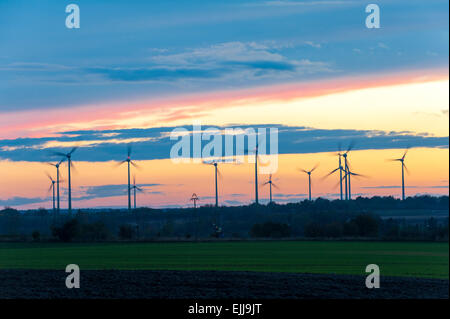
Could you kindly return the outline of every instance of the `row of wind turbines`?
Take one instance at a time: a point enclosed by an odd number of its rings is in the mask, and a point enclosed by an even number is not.
[[[54,152],[51,154],[62,157],[57,163],[47,163],[56,168],[56,180],[53,179],[51,175],[47,173],[51,183],[49,190],[53,192],[53,211],[60,213],[60,189],[59,184],[65,181],[61,178],[60,169],[62,164],[67,160],[68,178],[68,212],[71,213],[72,205],[71,170],[75,169],[72,159],[72,155],[78,148],[74,147],[68,153]],[[340,200],[352,200],[351,183],[351,177],[365,177],[365,176],[354,172],[350,167],[349,158],[349,154],[355,145],[352,142],[349,147],[344,151],[339,150],[336,154],[338,157],[338,166],[322,178],[326,178],[338,172],[339,172]],[[138,164],[131,159],[132,149],[130,144],[127,149],[127,156],[124,160],[117,163],[116,167],[127,164],[127,176],[128,210],[132,209],[131,200],[131,194],[133,191],[134,201],[134,207],[136,210],[136,193],[145,191],[136,184],[136,179],[133,175],[133,184],[131,184],[131,166],[140,169]],[[269,179],[265,182],[259,185],[258,182],[258,163],[260,159],[258,152],[258,142],[256,148],[248,153],[253,153],[255,157],[254,171],[255,197],[255,204],[259,205],[259,186],[263,187],[269,185],[270,203],[273,203],[273,193],[272,188],[279,189],[272,179],[272,174],[269,175]],[[221,158],[221,160],[205,161],[203,163],[214,167],[215,206],[219,207],[219,201],[218,178],[222,176],[219,169],[219,163],[225,163],[230,162],[234,164],[239,164],[235,160],[229,161]],[[405,200],[405,171],[408,172],[405,162],[405,160],[408,151],[408,147],[400,158],[393,159],[389,160],[401,162],[402,194],[402,200]],[[308,170],[302,169],[297,170],[308,175],[308,198],[312,201],[312,173],[317,169],[318,165],[315,165],[312,169]],[[194,193],[190,200],[194,202],[196,208],[199,197]]]
[[[338,155],[339,166],[330,172],[322,179],[339,172],[340,200],[352,200],[351,181],[352,177],[367,177],[365,176],[354,172],[350,167],[350,163],[348,158],[350,151],[354,148],[354,143],[351,143],[345,151],[342,151],[339,145],[339,151],[334,155]],[[263,187],[264,186],[269,185],[269,203],[273,203],[273,193],[272,188],[279,189],[272,179],[273,175],[271,173],[268,180],[262,184],[258,184],[258,163],[260,160],[258,152],[258,142],[256,148],[251,152],[255,154],[254,166],[255,204],[259,204],[259,186]],[[203,162],[204,164],[208,164],[214,166],[215,205],[217,208],[219,204],[218,193],[218,177],[222,176],[218,167],[218,163],[226,163],[226,161],[222,160],[218,161]],[[408,172],[405,162],[405,158],[409,148],[407,148],[401,158],[391,159],[388,161],[397,161],[401,162],[402,172],[402,200],[405,200],[405,170]],[[312,201],[312,174],[319,166],[317,163],[311,170],[299,169],[297,170],[308,175],[308,199]],[[191,199],[194,203],[194,207],[199,199],[197,195],[194,193]],[[233,161],[234,165],[237,162]]]
[[[53,210],[59,213],[60,211],[60,189],[59,184],[65,180],[61,180],[60,167],[67,159],[68,175],[68,212],[71,213],[72,209],[72,200],[71,177],[71,170],[75,169],[72,159],[72,154],[76,151],[77,147],[73,147],[68,153],[55,152],[51,153],[55,156],[61,156],[62,158],[59,162],[53,163],[46,163],[56,168],[56,180],[53,179],[51,175],[47,173],[51,183],[49,191],[52,191]],[[128,210],[131,210],[131,192],[133,192],[134,198],[134,209],[136,209],[136,193],[145,191],[143,189],[136,185],[136,178],[137,177],[133,176],[133,185],[131,185],[131,165],[137,168],[141,168],[138,164],[131,159],[131,154],[132,150],[131,145],[128,145],[127,150],[127,156],[125,160],[119,162],[116,166],[120,166],[125,163],[127,163],[128,177],[128,185],[127,189],[128,195]]]

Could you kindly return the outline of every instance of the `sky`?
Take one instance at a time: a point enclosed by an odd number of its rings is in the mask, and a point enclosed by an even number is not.
[[[278,128],[278,165],[272,176],[279,188],[274,191],[274,200],[282,204],[307,198],[307,176],[298,171],[319,165],[313,176],[313,197],[338,198],[338,176],[323,177],[338,165],[337,151],[355,145],[349,156],[353,171],[363,175],[352,182],[354,196],[401,195],[401,166],[387,159],[401,157],[408,146],[406,190],[408,196],[419,194],[448,195],[449,138],[448,1],[377,1],[380,11],[380,29],[367,29],[366,1],[160,1],[17,1],[2,0],[0,4],[0,205],[25,209],[51,206],[50,182],[45,173],[55,176],[55,170],[45,163],[61,160],[51,152],[66,152],[78,146],[73,156],[76,167],[73,177],[74,207],[126,207],[127,169],[116,164],[126,158],[128,144],[132,144],[132,156],[141,169],[131,169],[144,192],[138,194],[138,205],[152,207],[184,207],[190,205],[189,197],[196,192],[202,205],[214,202],[214,175],[210,166],[194,160],[189,163],[173,163],[169,153],[176,141],[169,138],[176,128],[192,131],[195,124],[225,132],[226,128]],[[254,200],[252,165],[250,156],[240,164],[220,164],[219,196],[222,205],[247,204]],[[67,29],[65,6],[72,2],[80,7],[80,29]],[[67,205],[67,184],[61,183],[63,208]],[[268,202],[268,188],[260,186],[262,203]],[[67,166],[63,164],[60,172],[66,177]],[[260,171],[260,182],[269,176]]]

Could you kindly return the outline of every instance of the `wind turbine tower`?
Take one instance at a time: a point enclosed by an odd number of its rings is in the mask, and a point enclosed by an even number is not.
[[[307,171],[303,169],[299,169],[299,171],[307,174],[308,175],[309,187],[309,199],[311,202],[312,198],[312,194],[311,179],[311,175],[313,171],[317,169],[318,165],[318,163],[316,166],[309,171]]]
[[[52,163],[47,163],[50,165],[56,167],[56,172],[57,170],[56,177],[56,209],[59,214],[60,211],[60,191],[59,186],[61,181],[60,178],[60,174],[59,170],[60,166],[64,160],[63,158],[61,161],[54,164]]]
[[[124,160],[118,163],[117,167],[118,166],[122,165],[123,163],[127,163],[128,177],[128,210],[131,211],[131,188],[132,190],[130,177],[131,173],[131,168],[130,166],[132,165],[137,168],[139,168],[139,167],[135,162],[131,160],[131,154],[132,152],[131,145],[128,145],[127,150],[127,158]]]
[[[278,187],[274,182],[273,184],[272,178],[272,174],[269,175],[269,180],[265,183],[262,184],[262,186],[269,184],[267,185],[269,185],[270,201],[269,203],[272,203],[273,202],[272,197],[272,186],[277,189],[278,189]]]
[[[56,210],[55,199],[55,187],[56,181],[54,180],[53,179],[50,174],[47,173],[47,175],[51,182],[50,186],[48,190],[48,191],[52,190],[52,198],[53,210],[54,214]]]
[[[339,176],[340,194],[340,200],[343,200],[343,183],[342,185],[343,179],[343,175],[342,173],[344,169],[342,165],[342,159],[341,159],[343,155],[341,152],[337,153],[337,154],[339,158],[339,167],[334,169],[325,176],[323,177],[325,178],[333,174],[338,171],[339,171]]]
[[[344,167],[345,175],[344,173],[345,185],[345,199],[348,200],[350,199],[349,192],[349,191],[351,188],[350,174],[348,173],[350,169],[349,170],[348,156],[349,152],[353,149],[354,145],[354,143],[352,142],[347,149],[347,151],[341,155],[344,157]]]
[[[72,154],[76,151],[77,147],[74,147],[70,152],[66,153],[56,152],[55,155],[63,156],[68,162],[68,213],[70,214],[72,210],[71,181],[71,168],[73,168],[72,158]],[[60,164],[62,162],[61,160]]]
[[[136,178],[137,177],[133,176],[133,186],[130,187],[133,189],[134,197],[134,209],[138,208],[137,207],[136,202],[136,195],[137,191],[138,191],[142,192],[143,190],[143,189],[137,186],[136,183]]]
[[[402,200],[404,200],[406,199],[405,192],[405,169],[407,173],[408,171],[408,170],[405,163],[405,158],[408,152],[408,149],[406,149],[402,157],[401,158],[390,160],[393,161],[397,161],[401,162],[402,170],[401,177],[402,175]]]

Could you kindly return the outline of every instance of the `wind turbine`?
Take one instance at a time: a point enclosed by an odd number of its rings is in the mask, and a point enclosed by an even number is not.
[[[222,177],[222,173],[221,175],[219,168],[218,170],[218,162],[216,161],[209,162],[205,161],[202,162],[205,164],[214,166],[215,176],[215,207],[218,207],[218,177]]]
[[[344,177],[345,181],[345,199],[348,200],[350,196],[349,195],[349,191],[351,188],[350,174],[348,174],[349,170],[348,153],[352,150],[354,146],[354,142],[351,142],[349,146],[346,151],[342,154],[341,155],[344,159],[344,169],[345,173]]]
[[[408,174],[409,172],[405,163],[405,158],[408,152],[408,148],[409,149],[408,147],[401,158],[393,159],[390,161],[397,161],[401,162],[402,168],[402,200],[405,200],[405,173],[404,175],[405,169]]]
[[[333,174],[338,171],[339,171],[339,176],[340,194],[340,200],[343,200],[343,186],[342,182],[343,178],[343,173],[344,169],[342,165],[342,160],[343,154],[341,151],[341,147],[339,144],[339,151],[335,154],[338,156],[339,160],[339,164],[337,168],[336,168],[331,171],[325,176],[322,178],[325,178]]]
[[[52,190],[52,194],[53,212],[55,213],[56,208],[55,201],[55,185],[57,182],[53,179],[49,173],[46,173],[51,182],[50,186],[48,190],[49,193],[51,189]]]
[[[255,202],[257,206],[259,204],[258,195],[258,157],[259,143],[257,143],[255,150]]]
[[[360,177],[366,177],[366,176],[356,173],[352,172],[349,167],[348,167],[343,178],[348,179],[348,200],[351,200],[351,176]]]
[[[342,171],[344,171],[344,169],[341,164],[341,160],[340,156],[342,155],[339,155],[339,167],[335,169],[334,169],[322,178],[324,179],[329,176],[333,174],[339,170],[340,176],[339,176],[340,194],[340,200],[343,200],[343,187],[342,182],[343,180]]]
[[[127,158],[124,160],[118,163],[117,167],[118,166],[122,165],[123,163],[127,163],[128,173],[128,209],[130,212],[131,208],[131,192],[130,173],[131,173],[130,169],[130,165],[132,165],[137,168],[139,168],[139,167],[135,162],[131,160],[131,151],[132,153],[131,145],[128,145],[127,150]]]
[[[255,155],[255,163],[254,167],[255,181],[255,202],[257,206],[259,204],[258,183],[258,163],[259,157],[258,153],[259,149],[259,138],[256,142],[256,146],[255,149],[250,151],[246,149],[244,152],[251,153],[249,152],[253,152]]]
[[[76,151],[77,147],[73,147],[70,152],[66,153],[58,152],[53,153],[56,155],[63,156],[63,160],[67,159],[68,163],[68,213],[70,214],[72,210],[71,183],[71,168],[74,168],[72,161],[72,154]]]
[[[243,150],[244,154],[247,153],[248,156],[250,153],[254,153],[255,157],[254,173],[255,175],[255,204],[257,205],[259,204],[258,179],[258,163],[260,159],[259,156],[259,144],[263,137],[261,137],[256,140],[256,147],[252,150],[248,150],[247,148]],[[259,135],[260,134],[255,135],[258,137]],[[263,164],[260,164],[264,166],[264,161]]]
[[[269,175],[269,180],[261,185],[261,186],[265,186],[265,185],[269,184],[270,196],[270,202],[268,203],[272,203],[273,202],[272,199],[272,186],[277,189],[279,189],[277,185],[274,182],[273,184],[272,178],[272,174]]]
[[[233,159],[232,161],[228,161],[223,158],[219,159],[221,160],[205,161],[203,161],[203,164],[211,165],[214,166],[215,182],[215,207],[218,207],[218,178],[222,178],[223,177],[219,169],[218,164],[221,163],[229,163],[240,164]]]
[[[318,164],[317,164],[309,171],[307,171],[303,169],[298,169],[299,171],[307,174],[308,175],[309,185],[309,198],[310,202],[312,200],[311,189],[311,174],[316,168],[317,170]]]
[[[133,186],[131,186],[131,189],[133,189],[134,197],[134,209],[136,209],[136,192],[138,191],[142,192],[145,191],[141,188],[137,186],[136,185],[136,179],[134,175],[133,178]]]
[[[47,164],[56,167],[57,174],[56,175],[56,184],[57,190],[56,189],[57,202],[56,207],[58,214],[60,211],[60,194],[59,185],[61,181],[60,178],[60,174],[59,169],[64,160],[64,157],[62,160],[56,163],[49,163]]]

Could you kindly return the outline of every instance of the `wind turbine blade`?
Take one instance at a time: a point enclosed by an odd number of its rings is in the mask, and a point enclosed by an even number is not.
[[[349,170],[350,172],[351,170],[351,164],[349,160],[347,158],[347,166]],[[345,167],[344,168],[345,170]]]
[[[403,166],[407,174],[410,175],[410,173],[405,163],[403,161]]]
[[[142,170],[142,167],[135,162],[134,161],[130,161],[131,164],[136,168],[140,170]]]
[[[297,168],[297,169],[299,172],[308,173],[307,171],[303,169]]]
[[[337,183],[333,185],[332,189],[335,189],[339,187],[340,185],[340,181],[338,182]],[[344,180],[344,179],[345,178],[341,179]]]
[[[340,168],[339,167],[335,169],[330,172],[326,175],[323,177],[325,178],[333,174],[338,171],[339,171]]]
[[[69,153],[67,154],[70,155],[75,152],[78,148],[79,147],[73,147]]]
[[[312,172],[318,168],[319,164],[317,163],[311,170],[310,172]]]
[[[349,145],[349,146],[346,151],[345,153],[347,154],[348,153],[353,149],[355,145],[355,141],[353,140],[352,140]]]
[[[276,184],[272,182],[272,185],[274,188],[279,190],[280,189]]]
[[[220,180],[221,178],[222,180],[223,176],[220,171],[218,167],[217,168],[217,173]]]
[[[48,172],[45,172],[46,176],[53,182],[53,178],[51,176]]]
[[[132,148],[131,144],[128,144],[127,147],[127,156],[130,157],[132,152]]]
[[[407,147],[402,157],[402,160],[404,160],[409,150],[409,146],[408,149]]]
[[[50,185],[49,190],[48,188],[47,194],[52,190],[53,186],[53,181]]]
[[[52,152],[53,155],[58,156],[66,157],[67,155],[67,154],[60,152]]]
[[[74,173],[78,173],[78,171],[73,161],[71,161],[70,166],[71,164],[71,168]]]
[[[368,178],[368,176],[361,174],[350,172],[350,175],[355,176],[357,178]]]
[[[121,161],[117,163],[114,164],[114,167],[118,167],[127,162],[128,161],[125,160]]]

